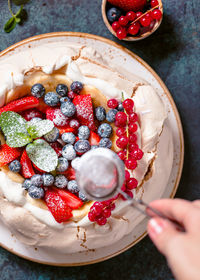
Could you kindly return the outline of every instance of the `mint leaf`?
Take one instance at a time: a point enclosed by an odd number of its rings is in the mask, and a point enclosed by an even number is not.
[[[40,120],[42,121],[38,121],[34,124],[29,122],[26,124],[26,126],[28,133],[33,137],[31,138],[36,138],[41,137],[51,131],[54,127],[54,125],[52,121],[48,120]]]
[[[24,133],[16,132],[14,133],[13,133],[6,137],[6,142],[8,146],[13,147],[22,147],[26,145],[32,141],[32,139],[30,135]]]
[[[6,33],[10,33],[15,27],[17,23],[15,17],[11,17],[6,23],[4,26],[4,30]]]
[[[29,2],[29,0],[13,0],[13,2],[14,4],[20,6],[18,5],[23,5]]]
[[[38,139],[34,141],[31,144],[27,145],[26,150],[27,153],[32,162],[39,168],[47,172],[50,172],[56,169],[58,162],[58,157],[56,153],[52,147],[45,141],[41,139]]]

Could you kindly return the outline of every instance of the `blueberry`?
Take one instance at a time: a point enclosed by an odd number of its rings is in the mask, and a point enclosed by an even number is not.
[[[80,199],[84,202],[87,202],[88,200],[86,196],[84,196],[86,195],[81,192],[79,192],[78,195]]]
[[[107,12],[107,17],[110,22],[113,23],[113,22],[118,20],[121,15],[121,11],[118,9],[114,7],[110,8]]]
[[[65,143],[70,144],[74,144],[76,140],[76,136],[71,132],[66,132],[68,133],[63,133],[61,137],[61,138]]]
[[[39,83],[35,84],[34,84],[31,89],[31,94],[37,98],[38,98],[42,97],[45,93],[45,89],[43,85]]]
[[[68,190],[72,193],[76,193],[79,192],[79,188],[77,183],[76,180],[72,180],[68,182],[68,187],[67,185]]]
[[[71,165],[73,168],[77,170],[79,167],[80,162],[81,158],[80,157],[76,157],[76,158],[72,160]]]
[[[112,133],[112,128],[109,124],[105,123],[104,123],[100,125],[98,129],[98,135],[102,138],[107,137],[105,138],[109,138]]]
[[[68,160],[73,160],[76,156],[76,152],[73,146],[74,145],[68,144],[64,146],[62,150],[62,156]]]
[[[78,130],[78,136],[80,140],[87,140],[89,138],[90,134],[90,130],[87,126],[83,125],[79,127]]]
[[[119,102],[119,104],[117,108],[118,111],[124,111],[123,105],[122,102]]]
[[[91,151],[92,150],[99,148],[99,146],[97,145],[92,145],[91,147]]]
[[[61,103],[61,107],[60,107],[62,114],[68,117],[72,117],[75,113],[76,112],[76,108],[74,104],[71,102],[63,102],[65,103]]]
[[[106,115],[106,120],[109,122],[115,122],[115,117],[118,111],[116,109],[112,109],[108,111]]]
[[[43,185],[43,180],[42,175],[36,174],[32,176],[31,179],[31,184],[36,186],[39,187],[42,185]]]
[[[70,98],[68,97],[61,97],[60,99],[60,103],[69,102],[71,102]]]
[[[27,190],[29,189],[32,184],[30,179],[27,179],[23,182],[22,187],[23,188]]]
[[[51,106],[53,107],[58,105],[59,103],[59,97],[56,93],[52,92],[48,92],[44,97],[44,100],[45,104],[49,105],[47,106]]]
[[[108,138],[102,138],[99,143],[99,147],[101,147],[110,149],[112,146],[112,141]]]
[[[43,174],[42,177],[43,181],[43,185],[47,187],[52,186],[54,183],[54,176],[51,174]]]
[[[58,84],[56,88],[56,90],[57,94],[58,94],[62,97],[66,96],[68,92],[68,88],[67,85],[63,84]]]
[[[60,133],[59,134],[59,129],[55,127],[54,127],[52,131],[51,131],[45,135],[44,136],[45,140],[51,143],[54,142],[56,142],[59,137]]]
[[[96,108],[95,111],[95,115],[98,121],[104,121],[106,117],[106,110],[101,106],[100,106]]]
[[[34,199],[41,199],[44,195],[44,189],[40,187],[34,186],[36,185],[31,185],[28,190],[28,192],[29,196],[33,198]]]
[[[77,152],[81,154],[82,154],[90,150],[90,144],[88,140],[79,140],[75,143],[74,147],[76,151]]]
[[[68,160],[66,158],[62,157],[61,156],[58,160],[58,164],[56,170],[59,172],[63,172],[67,170],[69,165]]]
[[[73,92],[79,94],[80,92],[83,88],[83,84],[82,83],[78,81],[74,81],[71,85],[70,87]]]
[[[16,173],[19,172],[21,169],[21,165],[19,161],[17,160],[12,161],[9,165],[10,172],[11,171]]]
[[[67,187],[68,182],[67,178],[63,175],[57,175],[55,178],[55,180],[54,185],[58,188],[62,188],[62,189],[66,187]]]

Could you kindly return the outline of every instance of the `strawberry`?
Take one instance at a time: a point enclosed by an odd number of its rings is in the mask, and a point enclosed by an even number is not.
[[[80,208],[83,204],[83,203],[77,196],[73,194],[68,191],[62,189],[58,189],[56,190],[59,195],[67,204],[71,209],[76,209]]]
[[[62,127],[57,126],[57,127],[59,130],[61,136],[63,134],[69,132],[75,133],[75,129],[68,126],[63,126],[65,127],[60,126]]]
[[[147,0],[108,0],[108,2],[115,6],[120,8],[126,11],[137,11],[142,10],[147,3]]]
[[[52,143],[49,143],[52,148],[54,149],[58,156],[59,158],[62,154],[62,145],[60,143],[56,142]]]
[[[29,121],[33,118],[43,118],[43,116],[42,112],[41,112],[35,108],[31,109],[29,109],[25,111],[23,111],[21,115],[22,115],[22,117],[28,121]]]
[[[92,131],[90,133],[89,142],[91,146],[94,145],[98,145],[100,141],[100,139],[101,139],[99,135]]]
[[[39,173],[43,174],[46,172],[42,170],[38,167],[32,162],[32,164],[35,170],[36,169]]]
[[[8,164],[20,156],[20,150],[16,148],[12,148],[7,145],[8,144],[4,144],[0,146],[0,167],[1,167]]]
[[[66,171],[62,172],[60,172],[60,173],[65,175],[69,181],[71,180],[75,180],[76,178],[75,174],[75,170],[71,167],[69,167]]]
[[[74,105],[76,106],[77,116],[78,120],[80,121],[82,125],[86,125],[87,126],[92,130],[94,131],[96,129],[94,121],[93,109],[91,96],[89,95],[77,95],[73,100]]]
[[[46,111],[46,118],[54,122],[55,125],[58,126],[62,127],[68,125],[69,119],[69,118],[63,115],[60,109],[61,108],[56,108],[48,107]]]
[[[72,213],[71,209],[67,204],[60,196],[56,191],[50,189],[45,192],[45,196],[44,199],[50,212],[51,212],[53,216],[58,223],[66,222],[68,219],[72,217]]]
[[[39,104],[39,103],[38,99],[32,96],[27,96],[29,97],[26,97],[12,101],[6,105],[1,108],[0,109],[0,116],[2,112],[12,111],[16,112],[25,111],[25,110],[33,108],[38,106]]]
[[[34,175],[35,175],[31,161],[28,156],[26,150],[24,150],[21,157],[20,161],[21,165],[21,172],[23,177],[26,178],[30,178]]]
[[[39,101],[38,110],[43,113],[46,113],[46,111],[48,108],[52,108],[51,107],[44,103],[43,99],[40,99]]]

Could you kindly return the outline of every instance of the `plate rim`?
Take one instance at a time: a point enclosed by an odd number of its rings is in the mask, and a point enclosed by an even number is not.
[[[55,37],[80,37],[92,39],[106,43],[119,49],[126,53],[136,60],[151,73],[162,88],[170,103],[172,107],[176,120],[178,128],[180,144],[180,157],[179,166],[175,182],[174,181],[174,186],[171,193],[169,197],[172,198],[174,197],[177,191],[180,181],[182,173],[183,168],[184,156],[184,141],[183,130],[181,121],[179,113],[175,103],[169,90],[165,84],[159,76],[153,69],[150,65],[137,55],[133,52],[121,45],[107,38],[97,35],[86,33],[78,32],[63,31],[59,32],[54,32],[41,34],[29,37],[14,44],[10,46],[4,50],[0,52],[0,57],[9,53],[10,52],[23,45],[29,43],[39,40],[44,39]],[[0,246],[9,252],[27,260],[41,264],[55,266],[60,266],[67,267],[88,265],[101,262],[107,260],[120,254],[131,248],[144,238],[147,234],[147,230],[137,238],[137,239],[122,249],[116,252],[101,258],[87,262],[73,263],[59,263],[47,262],[28,257],[11,249],[4,245],[0,241]]]

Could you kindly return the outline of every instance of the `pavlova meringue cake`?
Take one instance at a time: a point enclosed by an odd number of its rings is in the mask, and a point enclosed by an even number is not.
[[[48,247],[63,253],[72,253],[99,248],[115,243],[131,232],[138,223],[143,219],[136,210],[129,206],[120,194],[108,201],[100,202],[88,201],[77,185],[75,175],[81,155],[94,148],[103,147],[114,150],[124,162],[126,167],[125,175],[126,179],[122,187],[123,191],[136,198],[141,198],[146,192],[163,185],[167,185],[173,163],[173,147],[172,134],[167,124],[167,113],[164,105],[153,87],[140,78],[110,65],[98,52],[87,46],[64,42],[43,44],[23,51],[19,53],[11,53],[5,57],[0,58],[0,174],[0,218],[5,224],[22,243],[39,247]]]

